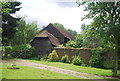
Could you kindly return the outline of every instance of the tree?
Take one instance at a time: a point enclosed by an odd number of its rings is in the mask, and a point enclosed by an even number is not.
[[[54,25],[64,30],[66,30],[66,29],[62,24],[58,23],[53,23]]]
[[[15,14],[17,10],[18,11],[19,11],[21,7],[16,7],[18,6],[22,3],[18,2],[0,2],[2,5],[2,30],[3,28],[2,37],[2,41],[3,45],[9,45],[9,40],[13,38],[16,31],[17,31],[16,28],[17,30],[16,26],[17,28],[17,23],[20,19],[21,18],[16,18],[12,16],[11,15],[11,14]]]
[[[27,24],[25,20],[23,18],[18,22],[17,31],[15,34],[13,39],[11,39],[11,45],[18,45],[25,44],[29,44],[33,38],[34,38],[38,31],[37,26],[35,22],[29,23]]]
[[[85,15],[83,19],[85,19],[92,18],[93,20],[93,21],[88,29],[90,31],[87,31],[88,34],[92,36],[94,36],[100,38],[100,40],[101,40],[107,43],[110,42],[116,46],[113,46],[113,47],[115,50],[114,57],[115,55],[114,61],[113,76],[117,76],[118,62],[118,58],[119,54],[118,50],[120,47],[120,1],[110,2],[91,2],[93,1],[89,2],[81,2],[77,1],[77,4],[81,5],[85,5],[85,11],[89,11],[90,12],[86,15]]]
[[[98,38],[99,37],[90,36],[88,32],[88,29],[90,25],[85,25],[85,24],[84,22],[81,26],[82,33],[83,39],[83,47],[92,48],[96,48],[102,45],[100,45],[101,43]]]
[[[88,30],[89,26],[90,25],[85,25],[85,24],[84,22],[81,26],[82,34],[86,34],[84,33]]]
[[[71,40],[66,43],[66,47],[79,48],[81,48],[83,45],[83,38],[81,34],[79,34],[77,35],[75,40]]]
[[[74,36],[77,36],[79,34],[77,32],[71,29],[68,29],[66,30]]]
[[[83,46],[89,48],[95,48],[100,46],[100,42],[98,38],[97,40],[97,37],[90,37],[90,36],[86,38],[83,40]]]

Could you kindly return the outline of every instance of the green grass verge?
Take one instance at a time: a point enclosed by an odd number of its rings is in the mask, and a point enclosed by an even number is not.
[[[58,73],[49,71],[48,70],[44,70],[36,68],[29,67],[25,66],[16,66],[20,68],[21,69],[8,69],[6,68],[11,66],[7,65],[3,65],[2,68],[2,78],[5,79],[81,79],[78,77],[76,77],[68,75]]]
[[[36,63],[43,64],[51,66],[53,66],[61,68],[75,71],[80,72],[93,74],[103,76],[112,76],[112,71],[111,70],[96,68],[91,67],[79,66],[71,64],[64,63],[58,62],[51,62],[43,61],[29,60],[30,61]],[[120,69],[118,72],[118,75],[120,75]]]

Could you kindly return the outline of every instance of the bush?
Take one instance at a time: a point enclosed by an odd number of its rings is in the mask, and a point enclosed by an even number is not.
[[[98,68],[102,68],[103,66],[102,67],[103,57],[101,55],[101,51],[99,49],[95,49],[93,50],[92,51],[92,56],[89,62],[90,66]]]
[[[118,68],[120,71],[120,60],[119,58],[118,64]]]
[[[70,63],[70,61],[68,55],[63,55],[65,56],[62,56],[61,62],[66,63]]]
[[[59,58],[56,51],[54,50],[53,49],[52,54],[51,52],[48,56],[48,61],[53,62],[55,62],[59,60]]]
[[[79,48],[81,48],[83,45],[83,39],[82,35],[79,34],[77,35],[75,40],[71,40],[66,43],[66,47]]]
[[[77,56],[73,59],[72,63],[75,65],[81,65],[82,63],[82,62],[79,56]]]
[[[113,67],[113,63],[111,63],[107,60],[101,55],[103,50],[104,49],[98,48],[93,50],[92,51],[92,56],[89,62],[90,66],[97,68],[110,69],[114,68]]]
[[[31,58],[32,57],[34,52],[34,48],[32,47],[28,44],[21,44],[23,45],[18,45],[13,47],[12,52],[12,56],[16,58]]]
[[[112,69],[113,68],[113,64],[109,62],[106,60],[104,60],[102,64],[103,67],[101,68],[106,69]]]
[[[42,55],[41,58],[39,56],[39,60],[44,61],[45,61],[49,58],[48,57],[47,55]]]
[[[13,50],[12,46],[3,46],[0,50],[2,54],[2,59],[8,58],[12,58],[11,54],[12,52],[12,48]]]

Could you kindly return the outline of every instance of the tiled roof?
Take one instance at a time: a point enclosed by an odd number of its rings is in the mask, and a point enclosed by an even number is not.
[[[65,36],[63,37],[69,38],[67,39],[73,40],[76,38],[68,32],[54,25],[50,23],[53,27],[54,27],[63,35]]]
[[[48,37],[53,45],[57,46],[61,44],[60,43],[58,39],[47,31],[45,30],[43,31],[37,35],[35,36],[38,37],[42,37],[40,38],[44,37]]]

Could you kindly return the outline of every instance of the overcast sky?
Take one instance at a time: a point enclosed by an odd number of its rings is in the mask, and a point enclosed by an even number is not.
[[[17,0],[21,2],[22,2],[20,11],[17,12],[17,14],[19,14],[23,16],[25,15],[27,16],[26,19],[27,22],[36,21],[38,25],[38,27],[46,26],[50,23],[52,23],[56,22],[60,23],[64,25],[64,27],[72,29],[78,32],[79,34],[81,30],[81,28],[80,28],[82,23],[85,22],[83,23],[89,24],[91,20],[87,20],[81,21],[81,17],[82,17],[88,12],[83,11],[83,7],[77,7],[77,4],[74,2],[77,0]]]

